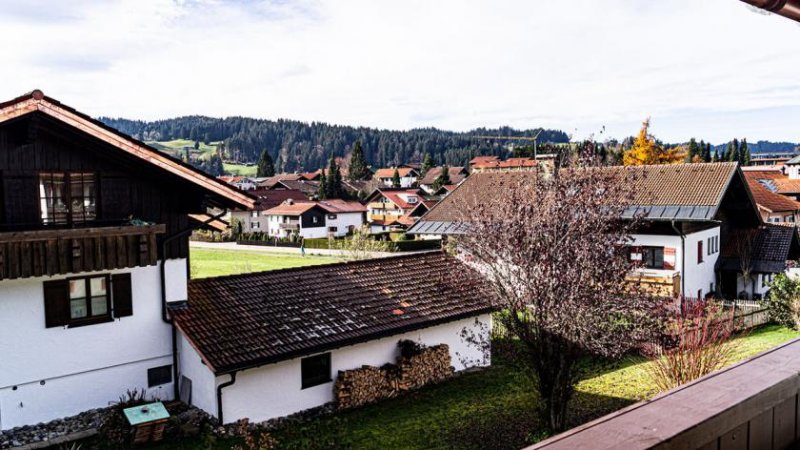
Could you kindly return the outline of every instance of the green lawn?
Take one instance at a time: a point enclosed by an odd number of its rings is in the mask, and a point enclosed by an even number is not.
[[[237,176],[244,176],[255,177],[257,173],[257,166],[255,165],[248,166],[243,164],[239,164],[223,163],[224,172],[227,174]]]
[[[517,448],[544,438],[534,413],[538,401],[532,381],[513,365],[499,357],[490,369],[462,375],[441,384],[427,387],[395,399],[341,413],[336,415],[289,426],[273,434],[279,441],[278,449],[312,449],[335,448],[370,449],[411,449],[486,448],[486,442],[492,442],[495,449]],[[587,363],[587,375],[579,384],[571,408],[573,426],[590,420],[656,394],[657,390],[648,377],[646,369],[647,361],[640,357],[629,357],[617,362],[595,361]],[[800,336],[797,332],[771,324],[738,339],[741,344],[737,358],[743,359]],[[209,445],[191,441],[156,448],[181,448],[189,450],[212,448],[219,449],[230,448],[237,441],[221,440]]]
[[[191,270],[192,278],[200,278],[279,269],[333,263],[340,260],[334,257],[305,255],[305,257],[298,255],[232,250],[223,250],[199,248],[192,247],[190,252]]]

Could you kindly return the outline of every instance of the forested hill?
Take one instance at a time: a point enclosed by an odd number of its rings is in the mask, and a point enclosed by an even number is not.
[[[421,161],[425,153],[431,153],[437,164],[462,165],[473,155],[495,154],[505,156],[503,146],[506,142],[475,138],[475,136],[532,136],[539,130],[518,130],[507,127],[496,129],[478,129],[463,133],[428,128],[397,131],[334,125],[316,122],[311,123],[289,120],[265,120],[241,117],[231,117],[223,119],[200,116],[190,116],[150,122],[123,119],[99,118],[106,124],[143,141],[167,141],[175,139],[188,139],[205,143],[223,141],[225,158],[243,162],[256,162],[263,149],[267,149],[276,163],[276,171],[315,170],[325,165],[332,152],[337,156],[345,156],[357,140],[361,140],[368,162],[376,167]],[[569,141],[567,134],[558,130],[544,130],[536,141],[541,142],[564,143]]]

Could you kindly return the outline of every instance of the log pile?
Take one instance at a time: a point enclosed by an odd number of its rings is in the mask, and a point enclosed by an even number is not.
[[[449,348],[445,343],[430,347],[420,347],[412,354],[407,354],[397,358],[397,364],[387,364],[382,367],[364,366],[358,369],[339,371],[334,387],[334,397],[338,409],[346,409],[371,403],[384,399],[393,397],[402,392],[419,388],[427,384],[441,381],[449,377],[454,373],[454,369],[450,364],[450,357]]]

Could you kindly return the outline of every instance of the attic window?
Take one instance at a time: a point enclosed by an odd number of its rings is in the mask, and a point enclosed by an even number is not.
[[[408,199],[408,203],[409,203],[413,204],[418,202],[418,198],[414,196],[409,196]]]
[[[94,173],[66,172],[41,172],[39,178],[40,217],[44,225],[67,225],[78,224],[92,221],[96,219],[96,186]]]

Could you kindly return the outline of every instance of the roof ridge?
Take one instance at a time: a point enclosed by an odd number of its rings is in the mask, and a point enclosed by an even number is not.
[[[328,269],[333,267],[365,265],[388,260],[415,259],[430,257],[436,255],[440,255],[449,256],[443,251],[430,251],[428,252],[418,252],[407,254],[392,255],[380,257],[357,260],[347,260],[330,263],[314,265],[251,272],[193,279],[188,280],[189,285],[220,280],[254,277],[258,275],[287,273],[309,271],[320,269]]]

